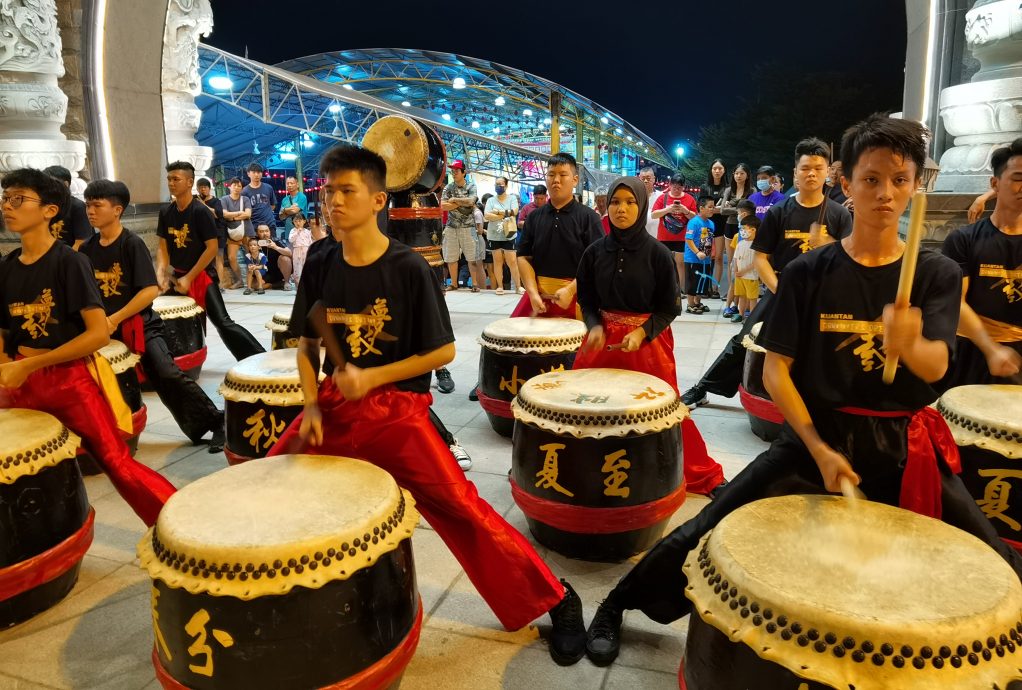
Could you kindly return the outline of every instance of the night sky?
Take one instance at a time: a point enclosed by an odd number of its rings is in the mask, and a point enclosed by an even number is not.
[[[207,42],[237,54],[270,64],[309,54],[359,48],[415,48],[456,53],[516,67],[564,85],[610,109],[671,150],[678,141],[696,139],[700,127],[722,119],[736,104],[739,95],[793,72],[847,72],[878,82],[891,111],[901,109],[901,80],[906,44],[905,7],[901,0],[808,1],[693,0],[647,3],[568,2],[557,5],[544,1],[520,3],[439,2],[427,13],[425,3],[394,0],[379,2],[268,2],[249,0],[213,0],[215,27]],[[756,66],[775,62],[779,68],[770,74],[758,73]]]

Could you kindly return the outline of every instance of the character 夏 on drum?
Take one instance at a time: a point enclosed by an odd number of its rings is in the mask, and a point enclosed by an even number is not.
[[[381,234],[375,219],[386,203],[384,160],[375,153],[356,146],[340,145],[323,155],[320,171],[324,178],[323,201],[332,228],[340,231],[341,241],[322,256],[322,270],[306,274],[302,282],[308,304],[325,312],[325,324],[296,308],[290,326],[301,335],[297,357],[306,406],[269,454],[301,453],[314,449],[318,454],[361,457],[392,473],[398,484],[412,492],[418,508],[451,549],[478,590],[507,629],[518,629],[548,611],[553,622],[549,651],[556,662],[566,665],[576,662],[584,653],[585,634],[580,600],[568,584],[557,580],[526,540],[479,497],[429,419],[431,371],[454,360],[454,337],[440,285],[428,264],[410,248]],[[336,361],[323,364],[327,378],[318,386],[321,335],[326,335],[328,355]]]
[[[0,262],[0,408],[27,408],[49,413],[82,438],[86,450],[96,459],[124,499],[147,525],[153,525],[162,507],[176,489],[161,475],[134,460],[119,432],[115,416],[97,381],[100,375],[92,354],[110,341],[103,303],[88,258],[53,238],[49,231],[50,222],[71,202],[67,185],[39,171],[21,168],[3,176],[2,210],[6,228],[20,236],[21,246]]]
[[[918,187],[926,155],[927,131],[917,122],[874,115],[848,129],[842,140],[843,183],[856,208],[851,235],[795,259],[787,266],[776,293],[773,318],[766,322],[758,342],[768,350],[764,367],[764,383],[786,421],[778,439],[738,475],[707,507],[656,545],[617,585],[597,611],[589,630],[587,652],[596,663],[610,663],[617,656],[622,610],[639,609],[661,624],[676,620],[690,611],[682,565],[701,537],[739,506],[778,492],[790,491],[792,479],[809,485],[810,490],[839,491],[842,477],[860,486],[870,499],[936,517],[985,541],[1022,575],[1022,558],[1002,542],[957,475],[961,468],[955,442],[941,416],[929,406],[938,397],[933,385],[944,376],[955,340],[961,287],[960,272],[951,260],[927,249],[920,252],[909,307],[894,307],[905,246],[898,236],[898,220]],[[882,383],[885,358],[897,356],[901,364],[891,385]]]

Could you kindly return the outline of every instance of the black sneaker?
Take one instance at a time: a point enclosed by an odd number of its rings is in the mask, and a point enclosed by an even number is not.
[[[565,589],[565,595],[561,602],[549,611],[553,627],[548,640],[551,657],[558,665],[565,666],[573,665],[586,654],[586,632],[584,623],[582,602],[568,582],[562,579],[561,582]]]
[[[208,448],[208,453],[213,454],[218,453],[223,451],[225,443],[225,430],[223,414],[221,412],[219,424],[212,429],[212,436]]]
[[[469,401],[478,402],[478,389],[479,385],[477,381],[477,384],[473,387],[468,396]]]
[[[452,393],[455,389],[455,384],[448,369],[446,368],[443,368],[436,370],[437,384],[438,391],[445,394]]]
[[[612,663],[618,656],[620,645],[620,634],[623,612],[608,599],[601,603],[588,629],[586,643],[586,653],[592,663],[598,666],[606,666]]]
[[[682,396],[682,402],[690,408],[688,409],[694,409],[699,406],[707,405],[709,401],[705,391],[696,385],[684,392]]]

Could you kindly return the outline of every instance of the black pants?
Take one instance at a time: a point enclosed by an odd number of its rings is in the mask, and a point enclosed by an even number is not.
[[[219,428],[223,423],[223,412],[219,410],[198,384],[186,375],[176,364],[164,338],[164,328],[162,320],[156,317],[145,324],[144,331],[146,349],[142,356],[141,364],[148,380],[183,432],[195,444],[208,432]]]
[[[695,517],[677,528],[655,545],[617,585],[607,598],[622,609],[638,609],[657,622],[669,623],[691,613],[691,602],[683,595],[688,583],[682,567],[690,551],[696,548],[701,538],[734,510],[761,498],[798,493],[826,493],[819,470],[808,451],[789,426],[785,425],[779,438],[736,477]],[[826,415],[813,414],[818,430],[830,445],[850,458],[855,470],[862,478],[861,488],[869,499],[897,506],[905,457],[907,419],[883,419],[830,413]],[[942,521],[978,537],[997,551],[1022,578],[1022,557],[1001,540],[960,479],[951,473],[942,460],[938,459],[942,482]]]
[[[433,410],[431,406],[429,409],[429,417],[430,421],[438,432],[444,443],[450,446],[454,444],[455,440],[453,435],[446,427]]]
[[[731,338],[722,351],[695,385],[704,391],[731,398],[736,395],[741,382],[746,351],[742,343],[743,338],[749,333],[754,325],[764,321],[768,318],[773,295],[770,291],[766,291],[744,323],[740,332]]]
[[[243,327],[233,321],[228,313],[217,283],[213,282],[206,290],[206,302],[205,307],[207,315],[230,352],[239,361],[248,357],[266,351],[251,334]]]

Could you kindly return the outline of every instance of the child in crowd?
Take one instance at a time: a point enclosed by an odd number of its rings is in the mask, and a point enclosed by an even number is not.
[[[261,248],[257,238],[249,238],[247,245],[248,251],[244,258],[247,271],[247,286],[243,293],[245,295],[250,295],[254,291],[260,295],[264,294],[264,278],[268,269],[266,255],[261,252]]]
[[[310,228],[306,224],[306,217],[300,212],[292,217],[293,226],[289,234],[288,240],[292,250],[293,278],[296,286],[300,280],[309,247],[315,239]]]
[[[705,285],[700,291],[700,273],[706,274],[710,265],[714,227],[711,217],[715,212],[715,205],[712,197],[700,197],[698,201],[698,214],[689,220],[686,228],[684,257],[685,261],[685,290],[688,304],[686,312],[692,314],[704,314],[710,309],[701,303],[702,294],[708,292]]]
[[[312,237],[313,243],[326,237],[329,233],[327,228],[323,224],[318,216],[314,214],[308,218],[308,224]],[[306,258],[309,256],[306,253]]]
[[[735,288],[735,276],[733,270],[729,268],[729,287],[726,299],[725,307],[722,313],[723,318],[731,319],[740,312],[738,299]],[[755,214],[755,204],[747,199],[743,199],[736,204],[737,223],[740,228],[744,219]],[[729,245],[729,254],[732,258],[732,265],[735,251],[741,238],[740,233],[736,233],[730,240]]]
[[[730,320],[735,323],[741,323],[744,317],[748,317],[758,302],[760,287],[760,283],[757,270],[755,266],[755,253],[752,246],[760,221],[753,213],[740,220],[740,231],[736,239],[741,238],[734,251],[731,271],[734,277],[734,290],[739,302],[739,309]]]

